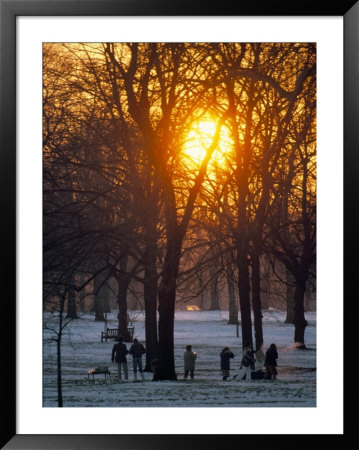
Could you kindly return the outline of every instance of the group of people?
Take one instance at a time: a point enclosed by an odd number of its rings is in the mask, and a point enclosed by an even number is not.
[[[122,380],[122,370],[124,375],[124,379],[128,381],[128,370],[126,354],[132,355],[133,361],[133,365],[134,379],[137,380],[137,368],[143,381],[144,378],[142,366],[142,356],[146,351],[145,346],[136,339],[133,340],[133,344],[131,345],[130,350],[127,350],[126,344],[123,342],[123,338],[124,337],[120,336],[117,343],[115,343],[112,350],[111,361],[117,363],[118,377]]]
[[[253,351],[251,343],[246,343],[244,346],[240,369],[239,373],[232,378],[233,379],[243,380],[244,379],[249,380],[253,378],[258,379],[262,378],[267,379],[276,379],[277,371],[277,363],[278,355],[276,345],[272,342],[265,355],[261,349]],[[192,380],[194,378],[195,362],[197,356],[196,352],[192,352],[192,345],[187,345],[184,355],[184,379],[187,379],[189,373]],[[220,354],[220,364],[223,380],[226,380],[230,378],[230,360],[235,356],[228,346],[223,348]]]
[[[273,342],[265,353],[260,349],[254,352],[251,344],[248,342],[244,345],[239,374],[234,375],[233,379],[243,380],[244,379],[249,380],[253,378],[256,379],[276,379],[277,371],[277,363],[278,355],[276,346]],[[220,354],[223,380],[227,380],[230,375],[230,359],[235,357],[234,355],[228,347],[225,347]]]
[[[250,342],[244,345],[239,374],[238,372],[232,379],[245,380],[264,378],[265,379],[276,379],[278,354],[276,346],[273,342],[265,353],[260,349],[254,351]],[[111,361],[117,364],[118,376],[121,380],[123,370],[124,379],[128,381],[128,369],[126,354],[132,354],[134,379],[137,380],[137,370],[139,371],[142,381],[144,378],[142,364],[142,355],[147,352],[144,346],[136,338],[128,351],[126,345],[123,341],[123,337],[120,336],[117,343],[115,343],[112,350]],[[189,376],[193,380],[195,369],[195,362],[198,354],[192,350],[192,345],[187,345],[183,356],[184,362],[184,377],[185,381]],[[230,379],[230,360],[235,357],[233,353],[227,345],[220,353],[220,366],[222,373],[223,380]],[[157,368],[154,360],[152,366],[152,371]]]

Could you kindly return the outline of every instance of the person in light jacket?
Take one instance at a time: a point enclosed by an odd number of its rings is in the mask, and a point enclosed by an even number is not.
[[[189,373],[191,378],[192,379],[194,378],[195,362],[197,356],[196,352],[192,352],[192,348],[191,344],[186,346],[186,350],[184,353],[184,379],[187,379]]]
[[[265,355],[261,348],[255,352],[255,371],[263,371],[264,369]]]
[[[134,379],[137,380],[137,366],[138,368],[142,379],[143,381],[144,377],[142,367],[142,355],[147,352],[143,344],[141,343],[135,338],[132,345],[131,346],[129,352],[132,355],[133,359],[133,363]]]
[[[125,380],[128,380],[128,373],[127,360],[126,355],[128,354],[128,350],[127,349],[126,344],[123,343],[123,338],[124,337],[120,336],[117,343],[115,343],[112,350],[111,361],[117,363],[118,376],[120,380],[121,378],[121,368],[123,369],[124,375]]]
[[[227,380],[228,377],[229,379],[230,373],[230,359],[234,358],[234,354],[231,351],[229,347],[224,347],[220,354],[220,358],[221,362],[220,365],[222,373],[223,379],[223,380]]]
[[[265,374],[264,367],[265,355],[261,348],[259,348],[255,353],[255,359],[254,370],[251,374],[252,379],[264,379]]]
[[[246,381],[252,380],[251,379],[251,365],[253,365],[255,361],[252,350],[252,346],[248,341],[244,346],[242,359],[241,362],[241,368],[240,372],[234,377],[241,381],[245,377]]]

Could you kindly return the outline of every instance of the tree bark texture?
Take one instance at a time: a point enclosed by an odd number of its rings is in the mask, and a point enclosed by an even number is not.
[[[266,310],[269,309],[270,304],[271,286],[271,281],[270,276],[271,278],[270,262],[268,258],[264,258],[263,262],[264,272],[264,273],[261,280],[262,291],[261,289],[261,297],[262,309]]]
[[[76,319],[78,318],[77,313],[76,294],[76,290],[72,287],[70,287],[68,291],[67,306],[67,316],[65,317],[72,319]]]
[[[58,402],[58,407],[63,407],[62,383],[62,367],[61,360],[62,362],[61,349],[61,344],[63,324],[63,316],[66,293],[60,296],[60,303],[59,320],[59,324],[58,333],[56,341],[57,353],[57,380]]]
[[[258,254],[254,250],[251,255],[252,271],[252,302],[254,322],[255,347],[257,350],[260,349],[263,343],[262,313],[261,296],[261,289],[260,284],[261,280],[260,273],[260,259]]]
[[[209,310],[219,310],[220,308],[219,301],[218,280],[218,276],[217,271],[215,267],[212,267],[210,271],[211,280],[210,283],[210,306]]]
[[[294,312],[294,327],[295,325],[294,341],[297,347],[297,348],[306,349],[304,337],[305,330],[307,323],[304,312],[304,299],[306,287],[306,281],[302,278],[296,278],[296,284],[294,296],[295,305]]]
[[[242,339],[242,345],[248,342],[252,344],[253,341],[252,336],[252,324],[251,319],[250,296],[249,267],[249,261],[247,255],[240,252],[237,257],[238,275],[238,287],[239,293],[240,311],[241,317]]]
[[[132,340],[130,336],[128,331],[127,308],[127,294],[129,285],[131,279],[128,274],[121,274],[117,276],[118,288],[117,301],[119,310],[118,317],[118,334],[123,337],[124,342],[131,342]]]
[[[62,376],[61,355],[61,339],[59,335],[56,343],[57,347],[57,380],[58,400],[58,407],[63,407],[62,385]]]
[[[118,334],[123,337],[124,342],[131,342],[131,338],[128,331],[128,324],[127,301],[127,296],[129,285],[131,281],[131,275],[127,273],[128,263],[128,255],[124,254],[120,261],[119,267],[120,271],[116,273],[116,278],[118,285],[118,289],[117,300],[119,312],[118,315]]]
[[[294,324],[295,312],[295,278],[287,268],[286,273],[286,280],[287,284],[286,289],[286,316],[285,323],[292,324]]]
[[[145,258],[144,291],[145,315],[145,325],[146,347],[146,358],[145,371],[151,371],[151,361],[158,358],[158,344],[157,321],[157,282],[156,259],[156,253],[152,247],[146,251]]]
[[[175,309],[176,283],[181,251],[182,237],[175,239],[170,237],[167,247],[167,252],[163,272],[161,285],[159,291],[159,363],[158,380],[176,380],[177,376],[175,371],[174,348],[174,321]]]
[[[106,280],[105,274],[101,273],[94,278],[94,292],[95,290],[94,299],[94,303],[95,321],[105,321],[104,313],[108,310],[109,298],[109,289],[106,283],[105,278]]]
[[[235,294],[235,290],[234,286],[233,277],[231,273],[227,273],[227,286],[228,290],[229,306],[229,317],[228,324],[232,324],[237,325],[239,324],[238,315],[238,308]]]

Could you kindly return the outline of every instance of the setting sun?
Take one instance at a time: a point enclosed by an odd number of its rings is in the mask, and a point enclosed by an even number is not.
[[[207,149],[209,148],[212,143],[213,138],[215,134],[217,124],[216,120],[206,119],[194,123],[190,131],[189,132],[183,147],[183,153],[186,160],[186,164],[190,166],[199,166],[205,157]],[[224,162],[224,154],[230,150],[231,146],[231,141],[228,127],[222,126],[218,144],[212,156],[211,161],[216,162],[220,164]]]

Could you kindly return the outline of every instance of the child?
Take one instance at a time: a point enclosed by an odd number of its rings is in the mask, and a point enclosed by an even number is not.
[[[230,375],[230,358],[234,358],[234,354],[230,351],[229,347],[225,347],[220,354],[221,362],[221,367],[223,378],[223,380],[227,380],[227,379]]]
[[[191,344],[186,346],[186,350],[184,353],[184,379],[187,379],[189,372],[192,380],[194,378],[195,362],[197,355],[195,352],[192,352],[192,348]]]

